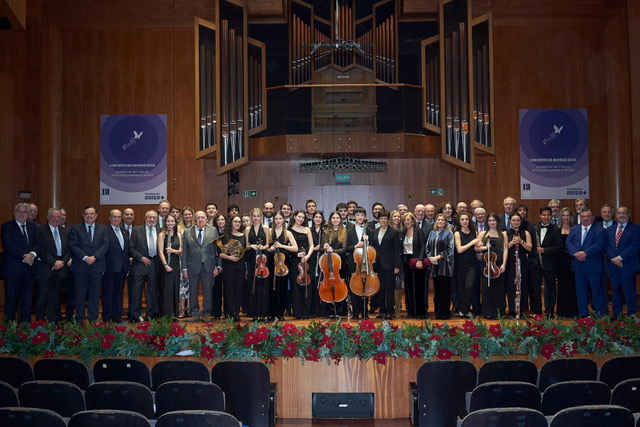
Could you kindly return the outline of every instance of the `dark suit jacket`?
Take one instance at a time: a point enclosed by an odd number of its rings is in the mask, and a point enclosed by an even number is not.
[[[426,241],[426,236],[422,233],[420,229],[415,228],[412,242],[412,247],[413,253],[410,258],[415,258],[424,259],[426,255],[425,249]],[[406,232],[400,233],[400,239],[402,245],[406,234]],[[404,252],[404,246],[402,246],[402,252]]]
[[[346,252],[348,268],[351,273],[355,272],[356,265],[354,260],[353,255],[355,247],[359,242],[355,223],[347,231],[347,247]],[[366,223],[363,235],[367,234]]]
[[[374,266],[378,272],[381,269],[388,270],[392,270],[395,268],[401,269],[401,260],[400,256],[402,252],[401,242],[398,231],[391,227],[388,227],[381,242],[378,242],[378,237],[379,229],[367,229],[367,233],[371,245],[377,252],[377,258]]]
[[[70,245],[73,262],[73,272],[87,270],[94,273],[104,273],[106,270],[106,261],[105,259],[109,244],[106,227],[98,223],[94,223],[93,241],[91,243],[84,222],[75,225],[71,227],[70,240]],[[86,256],[93,256],[97,259],[93,265],[87,265],[82,259]]]
[[[144,257],[150,258],[147,240],[147,227],[145,223],[144,225],[135,226],[132,231],[129,254],[133,259],[131,267],[131,274],[136,275],[146,275],[152,266],[147,266],[140,260]],[[160,230],[156,223],[156,247],[157,245],[157,237],[160,233]],[[157,247],[156,252],[157,254]]]
[[[130,244],[130,240],[125,229],[120,228],[124,241],[124,249],[122,248],[114,230],[111,225],[106,225],[109,242],[109,249],[106,256],[107,268],[106,272],[111,273],[117,273],[121,272],[126,274],[129,270],[130,266],[129,260]]]
[[[506,214],[507,213],[505,213],[504,212],[498,215],[499,221],[499,222],[498,226],[501,231],[505,231],[507,230],[507,226],[508,220]]]
[[[581,244],[583,225],[576,225],[572,227],[566,241],[566,247],[568,252],[572,257],[572,270],[577,273],[601,273],[603,270],[603,264],[602,260],[606,238],[605,230],[592,224],[583,243]],[[587,253],[587,259],[584,261],[578,261],[573,255],[579,251],[583,251]]]
[[[52,268],[56,261],[60,260],[64,262],[65,266],[58,270],[60,278],[68,278],[68,268],[67,264],[71,256],[70,247],[69,228],[58,227],[58,230],[61,242],[61,250],[62,256],[58,257],[54,237],[49,224],[38,226],[38,231],[40,242],[40,248],[38,254],[38,259],[35,266],[35,273],[37,278],[44,279],[48,279],[53,272]]]
[[[26,227],[28,238],[28,244],[22,233],[22,230],[14,219],[2,224],[1,228],[2,236],[2,242],[4,250],[4,254],[3,273],[5,277],[19,277],[22,272],[26,269],[30,269],[32,267],[22,261],[24,255],[31,252],[38,254],[39,248],[39,237],[37,231],[36,224],[26,220]]]
[[[635,272],[639,267],[638,252],[640,249],[640,227],[637,223],[628,222],[625,227],[622,234],[617,249],[615,243],[615,238],[617,231],[617,227],[610,227],[606,230],[607,240],[605,248],[607,261],[621,255],[624,270],[631,272]],[[607,262],[610,268],[618,268],[614,264]]]
[[[539,247],[544,248],[545,252],[541,254],[543,270],[558,270],[558,259],[561,249],[558,233],[559,231],[557,227],[550,223],[547,229],[544,239],[541,240]],[[541,225],[539,222],[534,229],[536,234],[531,237],[537,240],[539,235],[541,237]],[[531,253],[529,257],[538,256],[538,254]]]

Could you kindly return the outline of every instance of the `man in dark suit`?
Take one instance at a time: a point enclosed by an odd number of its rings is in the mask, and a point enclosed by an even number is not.
[[[504,213],[500,214],[499,217],[500,222],[499,227],[501,231],[505,231],[511,228],[510,220],[511,214],[515,213],[516,203],[516,199],[508,195],[503,201]]]
[[[605,230],[601,227],[593,226],[593,213],[589,208],[585,208],[580,214],[580,224],[572,227],[566,242],[566,248],[572,259],[572,270],[575,274],[579,314],[582,318],[589,315],[588,298],[588,291],[591,290],[592,302],[595,312],[601,315],[607,314],[607,300],[605,290],[602,286],[601,276],[603,269],[602,260],[606,238]]]
[[[130,241],[128,233],[122,227],[122,215],[121,211],[117,209],[112,209],[109,215],[109,224],[107,227],[107,234],[109,241],[109,249],[106,256],[107,267],[102,283],[102,298],[103,312],[102,317],[104,321],[122,322],[123,300],[124,282],[130,267],[129,257],[130,247]]]
[[[622,298],[623,292],[627,305],[627,315],[635,315],[637,311],[635,274],[639,267],[638,252],[640,248],[640,226],[629,221],[630,213],[628,207],[620,206],[615,213],[618,225],[608,228],[606,232],[607,237],[605,251],[609,262],[607,266],[612,285],[613,292],[612,305],[614,317],[620,316],[622,309]]]
[[[382,203],[376,202],[372,205],[372,211],[371,213],[372,217],[369,221],[366,228],[373,229],[371,230],[376,229],[380,227],[379,218],[380,213],[385,209]]]
[[[36,301],[36,320],[44,320],[46,314],[47,320],[53,322],[58,320],[59,302],[62,281],[68,278],[68,263],[71,257],[69,235],[69,229],[65,227],[60,227],[61,217],[61,210],[52,206],[47,213],[48,223],[38,227],[40,246],[35,267],[35,275],[38,294]]]
[[[5,279],[5,313],[9,321],[15,321],[17,305],[19,304],[18,317],[19,322],[29,322],[31,318],[31,313],[33,289],[33,266],[39,250],[39,238],[35,223],[27,220],[29,215],[29,205],[25,203],[18,203],[14,208],[14,219],[3,223],[1,227],[4,256],[3,272]]]
[[[156,211],[150,210],[145,213],[145,224],[134,227],[131,237],[129,254],[132,258],[131,271],[129,282],[130,287],[129,291],[130,321],[142,321],[142,296],[146,280],[147,286],[146,298],[147,302],[146,313],[148,318],[157,318],[159,312],[158,287],[160,263],[157,250],[157,237],[160,231],[157,225],[158,215]]]
[[[75,284],[76,319],[79,323],[85,319],[85,302],[88,296],[88,309],[87,318],[91,323],[97,319],[99,312],[99,302],[102,277],[106,269],[106,256],[109,244],[106,227],[96,222],[98,215],[94,206],[87,206],[83,211],[83,217],[84,221],[71,227],[70,246],[72,258],[72,265]]]
[[[605,229],[612,227],[617,225],[617,223],[614,219],[614,211],[612,205],[608,203],[602,205],[600,212],[600,219],[594,223],[597,225]]]
[[[560,249],[560,245],[557,235],[557,228],[551,223],[552,219],[552,209],[547,206],[540,208],[540,222],[536,225],[532,236],[539,244],[535,253],[532,252],[530,256],[538,259],[538,268],[531,268],[531,279],[536,282],[533,286],[541,290],[542,278],[544,277],[545,288],[544,297],[545,312],[548,317],[553,317],[557,298],[557,289],[556,284],[558,264],[557,259]]]
[[[215,245],[210,243],[219,236],[217,229],[207,224],[207,216],[203,211],[199,211],[194,214],[195,225],[183,233],[183,247],[181,263],[183,277],[189,279],[190,292],[189,300],[191,320],[198,320],[200,315],[204,321],[212,321],[212,295],[214,279],[220,272],[219,261],[216,256]],[[198,297],[198,290],[202,283],[203,301],[203,307],[200,311]]]

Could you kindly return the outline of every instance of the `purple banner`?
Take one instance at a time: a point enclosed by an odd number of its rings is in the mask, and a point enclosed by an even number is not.
[[[100,200],[102,205],[131,204],[157,204],[159,200],[165,199],[167,190],[167,114],[156,115],[101,115],[100,136]]]
[[[588,132],[587,109],[520,109],[520,171],[521,199],[570,199],[580,197],[589,198]]]

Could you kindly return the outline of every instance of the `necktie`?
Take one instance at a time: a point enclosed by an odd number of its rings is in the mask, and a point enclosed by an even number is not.
[[[29,240],[28,235],[26,229],[26,224],[21,224],[22,233],[26,240],[28,246],[29,243]]]
[[[88,228],[89,241],[92,243],[93,241],[92,225],[89,225]]]
[[[511,229],[510,218],[510,217],[505,215],[506,224],[506,228],[507,230]]]
[[[558,224],[558,219],[556,218],[553,219],[553,223],[556,227]]]
[[[149,252],[149,256],[154,258],[157,254],[156,244],[155,237],[153,231],[153,227],[148,227],[148,236]]]
[[[616,249],[618,248],[619,242],[622,235],[623,230],[623,226],[624,225],[620,224],[616,233],[615,240]]]
[[[268,220],[268,225],[271,226],[272,224],[272,220],[270,217]]]
[[[119,242],[122,249],[124,249],[124,239],[121,233],[121,232],[120,228],[116,227],[115,226],[114,230]]]
[[[128,233],[129,239],[131,236],[131,227],[129,224],[126,228]]]
[[[484,223],[480,223],[478,224],[479,226],[479,231],[482,232],[484,231]]]
[[[198,232],[198,236],[197,240],[199,245],[203,244],[202,243],[202,229],[199,229]]]
[[[586,238],[588,230],[588,228],[587,227],[583,227],[583,232],[582,237],[581,244],[584,244],[584,242]]]
[[[56,248],[56,253],[59,258],[62,254],[61,242],[57,226],[55,229],[54,227],[54,240]]]

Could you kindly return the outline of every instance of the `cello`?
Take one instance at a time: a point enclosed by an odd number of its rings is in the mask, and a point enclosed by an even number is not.
[[[368,241],[364,239],[362,248],[355,248],[353,255],[354,261],[356,265],[356,269],[350,280],[350,288],[353,293],[359,296],[365,297],[369,297],[378,293],[380,288],[380,281],[373,269],[373,264],[375,261],[377,254],[375,249],[368,245]]]
[[[319,264],[322,271],[322,279],[318,287],[319,297],[325,302],[330,303],[334,303],[342,301],[348,296],[348,289],[345,280],[340,277],[339,272],[342,262],[340,257],[338,254],[331,252],[326,252],[319,258]]]

